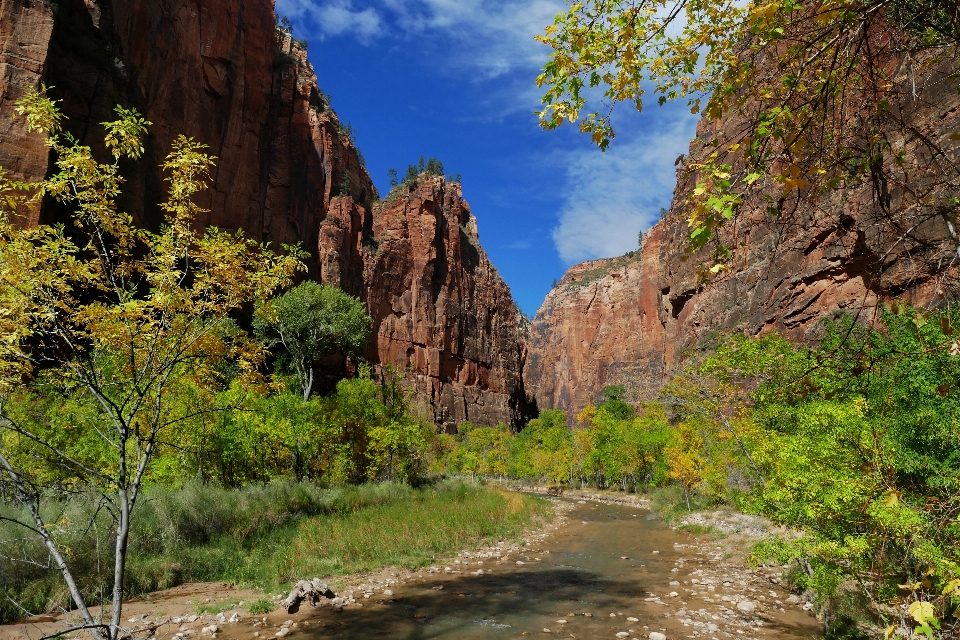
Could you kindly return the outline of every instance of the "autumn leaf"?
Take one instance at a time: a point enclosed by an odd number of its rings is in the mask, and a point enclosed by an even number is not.
[[[918,623],[923,624],[930,620],[935,620],[934,609],[933,605],[931,603],[923,601],[915,601],[910,605],[909,610],[910,614]]]

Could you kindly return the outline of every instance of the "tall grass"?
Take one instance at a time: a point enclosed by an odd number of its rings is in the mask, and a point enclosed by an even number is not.
[[[192,581],[223,581],[271,589],[298,578],[355,572],[392,564],[418,566],[487,537],[516,535],[536,514],[546,513],[545,502],[525,496],[495,492],[464,482],[445,482],[422,490],[396,483],[325,487],[304,483],[275,482],[268,485],[228,489],[192,482],[179,489],[153,488],[135,512],[125,591],[130,597]],[[0,523],[0,622],[9,622],[25,615],[69,607],[69,598],[58,573],[48,568],[45,550],[10,523]],[[48,505],[48,516],[60,523],[54,532],[76,570],[84,592],[97,602],[112,574],[110,524],[106,515],[79,501]],[[16,508],[0,507],[3,516],[23,516]]]
[[[326,575],[367,570],[383,565],[420,566],[433,560],[440,554],[472,544],[484,538],[509,536],[517,532],[536,512],[535,502],[521,495],[478,489],[461,483],[454,490],[421,493],[401,503],[382,505],[341,516],[324,516],[300,522],[293,547],[279,558],[280,576],[291,577],[303,571],[312,575]]]

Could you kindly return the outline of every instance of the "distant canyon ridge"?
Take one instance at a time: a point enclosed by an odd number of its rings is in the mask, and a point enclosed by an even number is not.
[[[308,277],[336,285],[364,301],[374,321],[374,338],[366,356],[372,363],[404,372],[437,425],[450,432],[463,422],[519,426],[538,409],[559,408],[574,414],[599,398],[604,385],[623,384],[636,400],[652,396],[686,353],[722,330],[754,335],[776,329],[797,340],[811,339],[821,318],[844,309],[867,314],[882,299],[899,295],[925,305],[952,296],[943,283],[952,263],[925,270],[913,268],[903,251],[884,252],[884,240],[860,222],[868,194],[848,194],[835,205],[849,212],[849,221],[824,227],[811,207],[807,224],[785,230],[759,215],[729,274],[707,285],[697,279],[697,260],[684,253],[687,231],[682,209],[693,180],[681,163],[672,212],[652,228],[634,254],[574,266],[550,293],[530,325],[481,246],[475,218],[457,183],[430,176],[381,198],[345,128],[324,95],[304,49],[276,24],[273,0],[0,0],[0,165],[12,179],[39,180],[51,169],[46,147],[13,116],[14,102],[27,90],[45,83],[61,104],[69,131],[102,153],[100,123],[111,118],[115,103],[138,108],[152,123],[145,163],[125,168],[127,183],[121,205],[145,226],[158,225],[164,188],[159,164],[180,132],[208,145],[218,164],[200,204],[210,210],[202,224],[244,230],[248,236],[277,246],[299,242],[311,254]],[[941,85],[927,89],[909,117],[931,136],[946,136],[958,130],[956,87]],[[63,216],[52,204],[28,212],[23,224],[51,223]],[[932,224],[925,232],[930,242],[956,251],[945,229]],[[692,149],[707,143],[722,123],[702,123]]]

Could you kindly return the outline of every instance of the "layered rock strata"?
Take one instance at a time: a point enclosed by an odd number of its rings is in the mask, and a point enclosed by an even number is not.
[[[152,124],[144,162],[121,166],[126,183],[120,204],[146,227],[158,225],[165,185],[160,167],[176,136],[183,133],[208,146],[218,162],[199,204],[208,210],[200,223],[238,230],[274,246],[299,243],[311,253],[308,276],[335,283],[368,302],[378,337],[368,356],[372,362],[408,370],[419,396],[442,424],[452,425],[467,419],[483,424],[516,423],[522,410],[522,349],[516,309],[506,287],[479,247],[474,220],[458,188],[435,181],[382,205],[357,149],[324,95],[304,49],[277,25],[272,0],[48,0],[0,0],[0,165],[16,179],[41,179],[49,170],[47,150],[36,135],[26,133],[23,121],[13,119],[14,102],[28,89],[45,83],[65,114],[67,130],[104,157],[101,122],[112,119],[115,104],[138,108]],[[47,201],[40,210],[28,212],[23,224],[58,221],[66,214]]]

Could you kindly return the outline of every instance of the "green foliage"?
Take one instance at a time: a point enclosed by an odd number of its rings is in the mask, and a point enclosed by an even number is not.
[[[247,608],[248,612],[252,615],[261,615],[269,613],[274,610],[275,606],[271,600],[265,599],[259,599],[250,603]]]
[[[11,182],[0,175],[0,318],[0,491],[28,509],[17,524],[45,545],[86,626],[95,622],[75,579],[76,563],[59,544],[43,507],[51,491],[64,490],[84,495],[111,517],[109,545],[115,547],[110,621],[92,631],[97,638],[116,640],[121,632],[122,587],[131,519],[157,451],[180,423],[202,415],[207,406],[181,403],[179,391],[193,388],[200,396],[214,392],[224,369],[233,369],[237,383],[255,383],[267,350],[234,325],[230,317],[245,305],[260,301],[291,282],[304,254],[294,246],[282,257],[238,233],[196,228],[195,219],[205,211],[194,200],[205,189],[214,160],[197,141],[178,135],[161,167],[167,177],[167,198],[159,204],[165,220],[156,233],[137,228],[131,215],[116,206],[122,192],[121,159],[138,160],[144,153],[143,139],[149,123],[134,110],[116,107],[117,121],[104,122],[104,143],[113,161],[98,162],[91,148],[64,131],[56,104],[42,90],[29,92],[16,103],[17,114],[25,117],[28,129],[42,134],[56,166],[50,177],[33,184]],[[69,213],[71,226],[22,228],[13,221],[26,208],[37,208],[44,196],[60,202]]]
[[[631,490],[666,482],[666,471],[661,455],[670,438],[670,427],[662,410],[657,404],[646,405],[638,417],[634,408],[617,397],[596,407],[589,407],[580,417],[581,428],[568,429],[566,415],[560,410],[546,410],[515,435],[503,425],[492,428],[480,428],[466,423],[462,425],[457,437],[439,441],[441,452],[435,464],[438,471],[492,477],[524,479],[553,484],[589,483],[602,488],[617,486],[622,490]]]
[[[309,398],[313,387],[316,368],[324,357],[337,354],[347,357],[357,357],[365,349],[370,335],[372,320],[359,300],[332,286],[306,281],[261,306],[257,311],[254,321],[254,332],[268,346],[281,348],[286,357],[284,362],[301,385],[304,401]]]
[[[227,581],[274,590],[296,578],[349,573],[397,563],[415,567],[433,561],[437,555],[459,550],[487,536],[509,537],[518,533],[534,516],[545,513],[539,501],[515,494],[502,494],[459,482],[445,482],[421,491],[396,483],[325,487],[279,480],[263,485],[230,490],[194,481],[174,489],[155,487],[148,490],[137,514],[125,587],[129,597],[194,581]],[[9,622],[23,617],[8,597],[37,613],[69,606],[69,597],[46,562],[46,554],[40,545],[26,542],[17,528],[0,522],[0,534],[9,552],[11,541],[17,540],[17,555],[0,557],[0,596],[0,622]],[[113,576],[107,563],[111,552],[102,536],[107,517],[92,505],[81,501],[50,502],[46,508],[58,517],[55,533],[77,562],[82,589],[94,602],[104,580]],[[275,608],[266,598],[249,604],[251,614],[265,614]],[[0,505],[0,515],[13,515],[18,508]]]
[[[423,156],[421,155],[417,164],[412,165],[408,165],[404,175],[403,180],[398,182],[398,172],[394,169],[390,169],[388,172],[391,187],[403,186],[405,189],[410,190],[416,188],[419,184],[420,176],[425,174],[428,178],[433,177],[444,177],[444,171],[443,163],[438,159],[431,157],[425,161]],[[460,177],[458,173],[455,181],[458,182]]]
[[[960,507],[960,351],[954,335],[960,316],[956,307],[928,315],[896,303],[880,313],[882,327],[865,327],[846,317],[827,324],[819,347],[800,350],[774,334],[757,340],[731,339],[702,367],[723,383],[741,383],[752,389],[750,418],[761,434],[748,448],[767,481],[737,498],[745,508],[806,532],[789,552],[808,563],[801,581],[818,592],[824,606],[837,608],[848,595],[841,585],[855,579],[873,604],[890,605],[929,602],[937,620],[956,614],[949,587],[960,575],[960,529],[954,517]],[[895,615],[892,620],[900,628],[908,621]],[[919,629],[927,622],[914,620]]]

